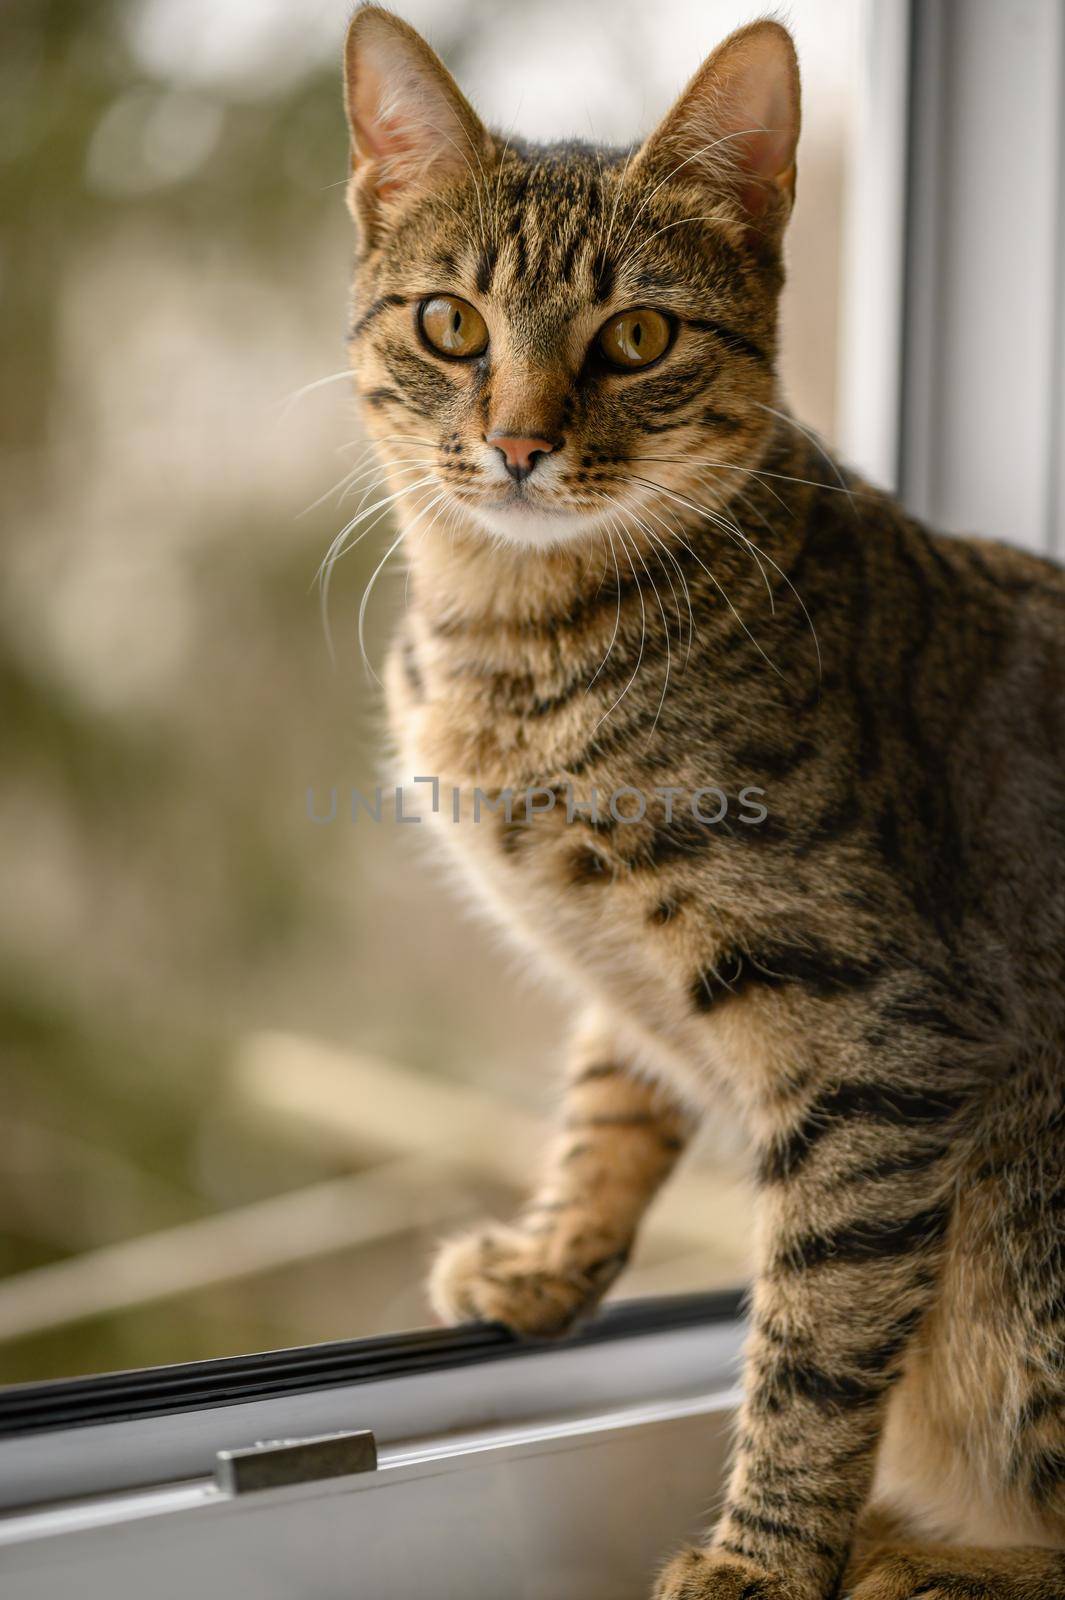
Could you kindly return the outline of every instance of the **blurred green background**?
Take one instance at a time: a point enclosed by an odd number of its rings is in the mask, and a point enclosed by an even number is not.
[[[341,370],[351,236],[342,200],[347,153],[336,66],[348,6],[158,0],[7,0],[0,14],[0,527],[0,840],[0,1381],[17,1381],[383,1331],[425,1321],[420,1279],[435,1237],[467,1216],[512,1208],[553,1096],[551,1062],[566,1019],[446,889],[412,830],[344,821],[344,793],[392,776],[377,689],[358,658],[353,625],[363,587],[387,546],[384,525],[338,564],[331,597],[336,663],[326,649],[313,579],[328,543],[358,502],[330,493],[364,450],[346,382],[317,382]],[[807,416],[831,433],[847,37],[833,38],[820,59],[825,111],[810,129],[786,325],[790,388]],[[610,7],[632,27],[597,48],[607,8],[589,3],[576,14],[596,73],[585,108],[608,137],[657,115],[704,50],[753,8],[673,6],[678,32],[649,81],[640,7]],[[741,1195],[721,1147],[710,1144],[687,1176],[707,1214],[694,1230],[676,1205],[650,1231],[627,1292],[725,1282],[742,1273],[747,1243]],[[492,115],[509,26],[500,7],[423,1],[406,9]],[[529,53],[533,101],[509,118],[534,136],[555,123],[550,36],[567,9],[541,0],[547,39]],[[403,600],[402,573],[380,580],[369,613],[369,656],[380,666],[392,612]],[[842,0],[793,6],[815,42],[842,28]],[[308,821],[308,787],[325,807],[332,785],[342,792],[336,824]]]

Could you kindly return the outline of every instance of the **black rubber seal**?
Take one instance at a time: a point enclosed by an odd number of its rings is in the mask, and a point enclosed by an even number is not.
[[[744,1291],[736,1290],[619,1302],[604,1309],[580,1331],[560,1342],[525,1342],[498,1325],[473,1325],[450,1329],[432,1329],[368,1339],[327,1343],[248,1355],[0,1388],[0,1438],[53,1430],[122,1422],[330,1388],[449,1370],[484,1362],[585,1347],[639,1336],[737,1320],[743,1315]]]

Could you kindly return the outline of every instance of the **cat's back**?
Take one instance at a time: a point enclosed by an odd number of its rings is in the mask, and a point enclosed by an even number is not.
[[[1031,788],[1026,800],[1055,807],[1065,803],[1065,570],[1053,561],[1007,543],[984,538],[927,533],[927,542],[953,577],[940,594],[941,625],[960,634],[965,654],[985,657],[988,670],[971,705],[962,700],[953,708],[959,724],[965,723],[980,753],[979,763],[993,771],[996,756],[1012,750],[1013,775]]]
[[[963,615],[970,650],[986,648],[996,670],[988,672],[984,692],[976,703],[983,717],[983,748],[987,751],[1014,746],[1023,751],[1022,768],[1042,771],[1045,783],[1060,796],[1065,782],[1065,570],[1051,560],[1003,542],[982,538],[929,534],[929,543],[957,573],[957,591],[945,595],[946,622],[949,627],[952,604]],[[960,720],[971,708],[960,703],[956,709]]]
[[[1019,614],[1045,623],[1048,641],[1065,655],[1065,568],[1051,559],[1003,541],[982,537],[930,533],[929,538],[949,557],[953,550],[967,564],[974,578],[997,590],[1003,602],[1015,608]]]
[[[847,618],[840,641],[849,667],[868,659],[873,665],[871,696],[888,723],[920,725],[925,753],[931,740],[942,754],[955,753],[969,770],[989,766],[993,750],[1015,750],[1014,771],[1020,776],[1030,765],[1065,776],[1065,569],[1055,561],[998,539],[940,532],[915,519],[889,498],[872,492],[861,503],[860,528],[847,524],[847,509],[837,502],[822,506],[828,524],[818,578],[823,588],[838,586],[840,544],[861,539],[849,581],[844,580]]]
[[[820,632],[826,679],[818,716],[825,761],[849,761],[858,771],[857,796],[862,815],[871,821],[871,851],[881,851],[891,883],[908,885],[932,917],[974,936],[986,948],[985,981],[1011,970],[1026,991],[1025,973],[1038,973],[1041,995],[1055,1013],[1051,1031],[1058,1035],[1064,1005],[1058,952],[1065,948],[1065,572],[1053,562],[1003,542],[936,532],[869,487],[852,480],[853,496],[819,495],[801,576],[803,592]],[[835,716],[829,740],[826,710]]]

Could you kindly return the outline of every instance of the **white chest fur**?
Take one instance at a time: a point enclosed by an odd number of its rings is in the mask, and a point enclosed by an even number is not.
[[[654,885],[624,872],[583,876],[579,866],[596,852],[594,834],[578,814],[571,817],[561,803],[508,834],[505,813],[493,807],[469,777],[447,772],[425,712],[400,719],[401,757],[406,774],[436,779],[436,783],[410,784],[404,803],[406,814],[418,814],[454,870],[453,881],[550,980],[571,991],[577,1012],[588,1007],[607,1018],[645,1069],[668,1081],[690,1101],[706,1101],[724,1083],[734,1083],[739,1065],[735,1027],[694,1013],[691,1001],[690,929],[650,924],[656,893]],[[738,1054],[750,1056],[745,1041]]]

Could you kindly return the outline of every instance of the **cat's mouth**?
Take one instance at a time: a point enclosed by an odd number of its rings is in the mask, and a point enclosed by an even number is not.
[[[534,496],[525,485],[516,484],[509,491],[497,496],[467,500],[467,507],[479,525],[495,537],[521,545],[543,547],[567,542],[596,526],[601,519],[600,514],[581,509],[541,493]]]
[[[549,493],[530,487],[524,483],[518,482],[512,484],[500,494],[495,503],[504,510],[513,510],[521,514],[552,515],[566,511],[565,505],[561,504]]]

